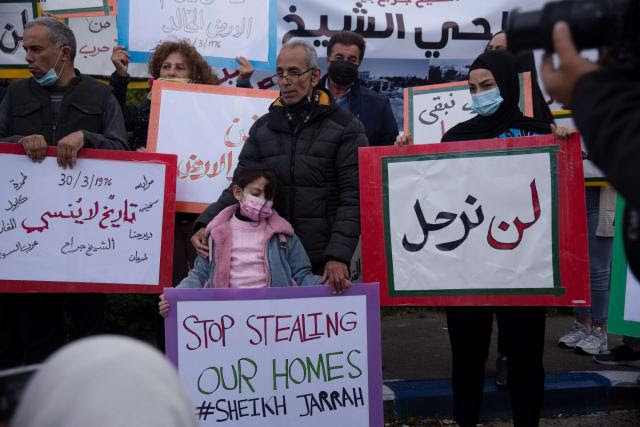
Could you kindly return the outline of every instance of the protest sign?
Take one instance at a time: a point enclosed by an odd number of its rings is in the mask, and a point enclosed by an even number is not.
[[[344,295],[334,296],[328,286],[249,289],[166,289],[165,294],[170,304],[170,311],[165,323],[167,355],[175,365],[196,409],[196,415],[202,426],[216,425],[222,422],[236,426],[288,426],[293,425],[316,426],[383,426],[379,304],[378,285],[353,285]]]
[[[612,262],[612,269],[610,287],[608,332],[640,338],[640,282],[629,269],[623,243],[623,216],[625,208],[625,201],[619,196],[616,203],[615,233]]]
[[[205,0],[186,2],[179,0],[162,0],[153,3],[143,0],[120,0],[119,17],[118,21],[119,27],[120,44],[126,46],[130,53],[132,62],[147,62],[150,56],[150,51],[160,42],[172,39],[185,39],[196,48],[205,59],[213,66],[236,66],[235,56],[241,55],[250,60],[256,69],[274,69],[276,53],[276,0],[225,0],[215,1]]]
[[[117,15],[117,0],[40,0],[42,11],[55,15],[60,18],[64,18],[96,16]]]
[[[68,18],[67,23],[77,39],[77,53],[74,64],[83,74],[99,76],[109,76],[116,70],[111,61],[112,50],[118,44],[117,20],[116,16],[98,16],[90,17]],[[132,77],[148,77],[147,64],[129,63],[128,68],[128,74]]]
[[[37,5],[35,0],[33,1],[22,1],[0,2],[0,24],[3,30],[0,40],[0,68],[5,69],[19,68],[23,69],[27,68],[23,46],[24,26],[37,15]]]
[[[229,186],[241,149],[249,134],[249,129],[257,119],[268,111],[268,107],[278,96],[277,92],[206,85],[184,84],[159,81],[154,84],[153,90],[147,150],[156,152],[176,154],[178,158],[177,187],[177,211],[199,213],[219,197],[223,190]]]
[[[607,185],[608,181],[603,172],[590,160],[588,149],[581,137],[581,144],[583,155],[583,165],[585,180],[586,185],[598,186]],[[576,126],[573,120],[571,112],[566,110],[564,111],[554,111],[553,113],[555,124],[559,127],[567,127],[576,129]]]
[[[541,136],[399,147],[376,147],[359,149],[360,186],[369,190],[361,192],[362,245],[364,281],[380,281],[383,305],[589,305],[587,248],[583,180],[579,142],[576,136],[567,141],[556,140],[553,136]]]
[[[390,1],[385,0],[372,2],[360,1],[326,0],[306,2],[278,2],[279,14],[284,22],[280,21],[279,36],[283,44],[293,38],[306,38],[317,47],[326,47],[329,38],[338,31],[347,30],[361,34],[367,41],[367,58],[403,59],[414,58],[432,59],[473,58],[482,52],[494,33],[503,28],[507,12],[518,6],[525,6],[529,9],[542,6],[545,1],[503,0],[481,3],[471,0],[449,0],[436,2],[424,0]]]
[[[34,163],[25,155],[21,145],[1,143],[0,148],[0,187],[3,195],[0,213],[0,292],[117,292],[160,293],[163,286],[171,285],[175,183],[175,156],[167,155],[84,149],[80,151],[77,163],[73,169],[62,169],[57,165],[54,147],[48,148],[48,155],[42,163]]]
[[[399,127],[404,123],[403,88],[457,82],[467,79],[468,68],[476,57],[483,52],[492,35],[502,30],[509,12],[515,8],[529,10],[541,8],[546,0],[499,0],[488,2],[465,0],[429,2],[425,0],[375,1],[314,0],[294,2],[278,2],[278,34],[279,46],[291,39],[305,40],[313,44],[321,58],[326,56],[328,40],[335,33],[342,30],[350,30],[362,35],[366,42],[365,58],[359,69],[360,83],[390,98],[392,109]],[[554,110],[562,107],[545,94],[545,98]],[[257,72],[254,79],[254,85],[266,76]],[[544,50],[535,50],[537,65]],[[321,65],[325,70],[325,63],[321,60]]]
[[[92,17],[72,18],[68,20],[68,25],[73,32],[78,42],[78,49],[74,65],[85,74],[94,75],[109,75],[115,70],[111,60],[112,48],[117,45],[117,26],[116,17],[112,16],[105,16],[103,17]]]
[[[404,93],[405,112],[404,117],[405,122],[404,127],[405,131],[413,136],[415,144],[435,143],[439,142],[446,131],[459,123],[469,120],[476,115],[471,109],[471,97],[467,80],[460,82],[405,88]],[[533,117],[533,102],[531,80],[531,72],[519,74],[520,84],[520,109],[525,116]]]

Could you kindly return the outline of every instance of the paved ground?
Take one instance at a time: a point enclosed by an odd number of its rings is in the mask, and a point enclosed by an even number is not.
[[[603,427],[607,426],[624,427],[636,427],[640,425],[640,411],[621,411],[617,412],[603,413],[584,415],[564,415],[554,418],[544,418],[540,420],[540,427]],[[440,426],[454,426],[453,421],[447,420],[427,419],[429,420],[405,420],[385,424],[389,427],[420,426],[427,426],[431,427]],[[486,421],[478,425],[488,427],[507,427],[512,425],[511,421],[497,420],[495,421]]]
[[[384,379],[429,379],[450,377],[450,349],[444,311],[440,309],[408,308],[401,310],[384,308],[382,319],[382,355]],[[614,370],[634,370],[628,367],[602,366],[593,362],[591,356],[580,355],[570,350],[562,349],[557,346],[558,338],[566,333],[574,320],[570,315],[557,313],[547,317],[546,330],[545,357],[544,363],[547,373],[579,371]],[[495,372],[497,325],[494,324],[494,332],[486,372],[488,377],[494,376]],[[621,344],[621,336],[609,335],[609,348]]]

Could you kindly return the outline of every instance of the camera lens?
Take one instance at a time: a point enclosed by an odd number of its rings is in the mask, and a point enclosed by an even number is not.
[[[546,4],[542,10],[527,12],[511,11],[505,31],[507,36],[509,50],[516,52],[527,49],[545,48],[548,52],[553,52],[552,32],[554,24],[561,20],[566,21],[570,26],[574,41],[579,49],[592,48],[609,45],[619,41],[635,39],[637,32],[637,9],[638,0],[565,0]]]

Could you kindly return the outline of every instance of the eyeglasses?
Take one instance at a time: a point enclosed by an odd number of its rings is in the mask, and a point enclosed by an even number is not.
[[[291,84],[295,84],[301,76],[313,70],[315,68],[310,68],[305,71],[301,72],[295,71],[288,72],[287,74],[282,73],[278,73],[270,77],[279,85],[286,78]]]

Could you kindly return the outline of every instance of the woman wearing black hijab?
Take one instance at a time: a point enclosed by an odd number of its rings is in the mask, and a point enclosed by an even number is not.
[[[448,330],[452,349],[453,365],[452,381],[454,393],[454,417],[461,426],[476,426],[483,394],[484,370],[489,348],[494,312],[504,341],[508,367],[508,381],[515,426],[534,426],[538,424],[544,389],[543,353],[545,326],[545,307],[447,307]],[[481,54],[471,65],[469,75],[469,85],[472,97],[472,109],[479,115],[452,128],[441,138],[443,142],[538,135],[552,133],[551,123],[525,117],[519,109],[519,83],[515,58],[506,51],[492,51]]]
[[[516,61],[518,72],[530,72],[531,76],[533,105],[533,117],[550,123],[554,122],[552,113],[545,99],[541,89],[538,83],[537,71],[534,56],[532,51],[528,50],[520,53],[516,56]],[[485,52],[493,50],[505,50],[508,48],[507,43],[508,43],[506,33],[500,31],[495,33],[485,48]]]

